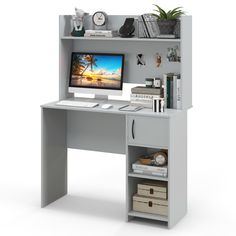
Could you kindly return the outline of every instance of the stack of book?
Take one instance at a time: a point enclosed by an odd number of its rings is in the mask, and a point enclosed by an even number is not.
[[[181,83],[181,79],[180,74],[168,73],[163,75],[163,84],[162,82],[164,97],[165,102],[165,106],[166,108],[177,109],[182,109],[182,102]]]
[[[160,166],[148,165],[144,165],[139,162],[141,161],[138,161],[132,164],[132,169],[134,173],[149,175],[165,177],[167,177],[168,173],[168,169],[167,166]]]
[[[153,98],[157,98],[161,97],[162,93],[162,89],[160,88],[150,88],[143,86],[138,86],[131,89],[130,102],[133,104],[141,105],[144,107],[148,108],[152,108],[152,104]]]
[[[117,37],[118,35],[118,31],[110,30],[86,30],[84,36],[87,37],[109,37],[107,38]]]
[[[144,14],[139,17],[139,37],[144,38],[157,38],[157,37],[159,34],[159,29],[157,24],[157,20],[156,17],[151,14]]]

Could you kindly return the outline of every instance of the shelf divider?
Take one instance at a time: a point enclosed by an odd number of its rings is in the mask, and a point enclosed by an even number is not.
[[[168,222],[168,217],[166,216],[164,216],[156,214],[144,213],[135,211],[131,211],[127,214],[130,216],[138,217],[143,218],[149,219],[162,221],[167,222]]]
[[[131,38],[113,37],[109,38],[110,37],[82,37],[66,36],[62,36],[61,39],[64,40],[90,40],[111,41],[125,41],[142,42],[181,42],[181,39],[168,39],[150,38],[139,38],[135,37]]]

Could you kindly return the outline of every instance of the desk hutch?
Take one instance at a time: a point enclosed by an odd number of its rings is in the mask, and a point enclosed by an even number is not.
[[[169,228],[173,227],[186,213],[187,209],[187,111],[192,105],[192,46],[191,31],[192,23],[191,16],[183,16],[180,20],[180,38],[176,39],[124,38],[97,38],[75,37],[70,36],[71,28],[71,15],[59,16],[59,100],[74,99],[72,94],[68,94],[68,85],[71,53],[74,51],[85,52],[125,53],[125,60],[124,83],[144,83],[144,77],[162,77],[164,73],[172,72],[181,74],[182,110],[166,109],[164,113],[154,113],[149,109],[143,109],[137,112],[122,112],[117,109],[129,101],[108,100],[114,107],[106,111],[99,106],[94,108],[80,108],[64,106],[57,106],[55,101],[41,106],[42,114],[42,191],[41,206],[44,207],[61,197],[67,194],[67,148],[73,148],[123,154],[126,161],[126,220],[129,221],[137,217],[143,219],[151,219],[158,223],[162,222]],[[168,216],[163,216],[132,211],[132,196],[136,192],[137,183],[145,179],[168,181]],[[132,173],[132,164],[140,154],[149,153],[160,148],[168,150],[168,178],[136,174]],[[169,62],[164,60],[160,68],[155,65],[155,54],[166,55],[167,48],[176,46],[180,47],[181,62]],[[109,16],[109,28],[118,30],[127,17],[137,17],[124,15]],[[146,67],[137,67],[136,57],[137,53],[142,53],[146,61]],[[91,28],[91,15],[85,23],[85,27]]]

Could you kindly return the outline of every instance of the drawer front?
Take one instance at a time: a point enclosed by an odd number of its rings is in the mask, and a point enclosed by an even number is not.
[[[169,119],[158,118],[152,117],[145,117],[129,116],[128,119],[128,140],[129,144],[143,145],[147,145],[158,147],[168,147],[169,137]]]

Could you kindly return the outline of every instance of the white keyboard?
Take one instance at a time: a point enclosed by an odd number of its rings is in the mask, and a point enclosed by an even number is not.
[[[56,103],[56,105],[70,106],[79,107],[92,108],[98,105],[98,103],[88,102],[76,101],[66,100],[62,100]]]

